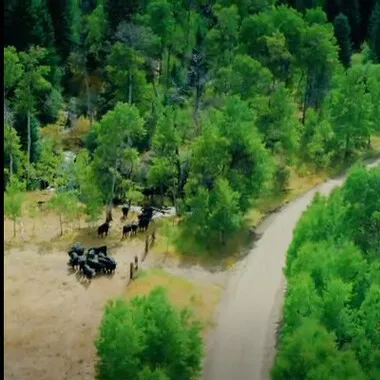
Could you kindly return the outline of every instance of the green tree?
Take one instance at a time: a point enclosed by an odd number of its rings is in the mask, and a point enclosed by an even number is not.
[[[213,10],[218,21],[215,23],[215,27],[209,31],[206,37],[206,46],[209,58],[213,63],[215,67],[230,64],[234,55],[235,50],[238,45],[240,17],[236,5],[232,5],[229,7],[224,8],[217,4],[216,3]]]
[[[203,346],[201,335],[201,325],[192,319],[187,310],[177,310],[171,305],[163,288],[156,288],[149,295],[137,297],[128,302],[121,299],[109,302],[105,310],[98,337],[95,343],[99,359],[96,365],[96,377],[103,380],[119,378],[152,379],[162,380],[167,379],[195,379],[200,375]]]
[[[19,55],[16,50],[13,46],[9,46],[4,48],[4,96],[6,96],[6,93],[15,87],[23,74],[23,67],[20,61]]]
[[[21,182],[15,177],[13,176],[10,180],[6,189],[4,196],[4,214],[13,221],[14,231],[14,237],[16,237],[16,226],[17,220],[21,218],[23,214],[23,206],[25,199],[25,184]]]
[[[140,8],[144,3],[136,0],[129,1],[127,2],[123,0],[105,0],[101,3],[103,3],[104,11],[104,16],[107,23],[108,29],[108,36],[113,37],[119,25],[122,21],[131,21],[133,16]]]
[[[104,201],[112,202],[114,195],[117,178],[120,180],[120,173],[126,165],[130,166],[130,157],[127,153],[146,133],[143,124],[143,120],[140,116],[138,109],[133,105],[122,103],[117,103],[114,109],[105,114],[100,121],[95,126],[98,146],[95,151],[94,156],[94,168],[98,184],[98,188],[102,191]]]
[[[160,39],[160,55],[161,59],[160,66],[160,74],[165,73],[166,81],[166,91],[168,88],[170,83],[171,61],[172,53],[176,43],[175,39],[177,36],[177,29],[174,11],[174,5],[171,1],[165,0],[153,0],[148,3],[146,10],[146,13],[142,18],[146,26],[150,26],[152,30]],[[166,61],[164,64],[165,57],[166,55]]]
[[[352,32],[352,40],[355,48],[359,48],[361,41],[360,30],[360,26],[361,18],[359,8],[360,2],[357,0],[347,0],[342,2],[338,0],[325,0],[323,6],[328,16],[328,20],[332,22],[339,13],[346,15],[348,19],[350,24],[350,28]]]
[[[326,107],[336,139],[335,145],[337,152],[344,160],[357,149],[368,147],[373,126],[371,118],[372,116],[372,107],[371,96],[366,90],[364,69],[360,66],[355,66],[346,70],[346,72],[336,76],[336,83],[335,87],[328,96]]]
[[[102,3],[103,2],[99,2],[94,10],[89,14],[85,16],[85,20],[87,28],[88,28],[87,33],[85,40],[85,44],[91,54],[94,54],[98,59],[104,45],[107,26],[107,21],[104,14],[104,7]]]
[[[291,156],[298,151],[300,125],[297,118],[296,105],[292,100],[291,95],[284,85],[279,85],[272,93],[267,107],[262,107],[259,111],[259,117],[257,122],[259,130],[263,134],[266,147],[273,152],[279,153],[285,156]]]
[[[63,62],[67,59],[70,53],[79,42],[79,33],[81,26],[81,15],[80,2],[76,0],[47,0],[49,10],[54,28],[55,44]]]
[[[380,113],[380,65],[376,64],[368,65],[367,84],[367,89],[369,92],[371,98],[372,108],[372,115],[371,120],[374,133],[380,132],[380,124],[377,122],[378,116]]]
[[[38,180],[47,182],[50,186],[57,187],[64,184],[63,171],[62,173],[63,155],[60,145],[57,148],[51,138],[45,136],[42,140],[42,144],[41,155],[38,161],[35,166],[36,170],[36,176]]]
[[[209,200],[210,204],[209,208],[210,212],[209,217],[209,228],[212,232],[215,240],[219,242],[219,244],[225,244],[227,238],[237,231],[241,226],[242,219],[239,204],[239,193],[232,190],[227,180],[221,178],[216,181],[214,189],[210,194]]]
[[[216,79],[215,88],[218,93],[222,92],[229,95],[240,95],[243,100],[251,100],[261,95],[267,95],[269,91],[272,80],[272,75],[270,71],[258,61],[253,59],[247,55],[237,55],[230,66],[220,68],[216,75]]]
[[[302,106],[303,110],[302,122],[305,124],[306,112],[309,107],[317,108],[320,107],[330,85],[333,72],[337,62],[338,54],[337,48],[332,28],[327,23],[326,25],[314,24],[305,28],[303,36],[303,40],[300,49],[300,54],[298,60],[304,74],[304,85]]]
[[[108,58],[108,63],[106,70],[111,82],[116,88],[115,97],[117,101],[122,101],[139,105],[148,99],[146,95],[149,91],[144,72],[142,69],[144,63],[144,59],[138,52],[119,42],[117,42],[113,46],[110,54]]]
[[[102,200],[102,192],[98,189],[93,166],[92,164],[87,150],[83,150],[77,154],[74,170],[75,176],[79,189],[78,199],[86,206],[84,210],[87,216],[87,222],[96,222],[101,214],[103,205]]]
[[[149,170],[148,177],[148,181],[151,185],[160,189],[162,203],[164,186],[169,190],[173,198],[173,203],[177,208],[177,196],[181,191],[180,185],[181,163],[179,155],[179,150],[181,141],[181,137],[177,120],[177,111],[172,107],[165,107],[161,112],[158,118],[156,130],[152,142],[152,146],[154,154],[152,165]]]
[[[35,47],[31,47],[27,52],[20,52],[19,54],[20,60],[23,66],[23,74],[20,80],[16,91],[17,105],[17,109],[27,117],[27,175],[29,178],[29,167],[31,160],[31,148],[32,144],[31,127],[31,117],[37,110],[36,108],[37,98],[42,90],[48,89],[52,86],[46,79],[46,77],[49,72],[50,68],[41,64],[47,52],[42,48]]]
[[[342,63],[345,67],[349,67],[351,60],[352,51],[351,48],[351,40],[350,35],[351,31],[348,19],[344,14],[340,13],[334,20],[334,31],[339,47],[339,58]]]
[[[343,200],[347,206],[347,210],[344,222],[347,235],[365,252],[370,252],[372,249],[376,254],[380,254],[380,248],[377,244],[379,237],[379,225],[378,214],[380,211],[379,199],[377,189],[380,182],[380,168],[376,168],[369,171],[364,168],[359,166],[352,170],[342,190]]]
[[[54,195],[49,202],[49,206],[52,210],[56,211],[59,217],[60,229],[60,236],[63,236],[64,231],[63,230],[63,225],[64,221],[68,222],[73,220],[78,214],[78,200],[74,192],[69,191],[67,192],[59,192]]]
[[[372,14],[370,22],[370,42],[371,48],[375,55],[377,59],[377,62],[380,63],[380,3],[378,0],[375,4]]]
[[[148,175],[148,184],[153,187],[159,188],[160,192],[161,200],[161,207],[164,203],[164,187],[170,187],[174,192],[177,186],[175,182],[176,178],[176,168],[170,160],[164,157],[158,157],[153,160],[152,165],[149,170]]]
[[[11,178],[14,173],[16,168],[19,167],[23,156],[21,150],[20,140],[16,130],[12,127],[6,124],[4,130],[4,154],[9,157],[9,174]]]
[[[304,158],[311,163],[315,164],[317,168],[326,168],[330,165],[335,153],[335,135],[330,122],[323,114],[319,113],[312,109],[309,109],[306,114],[304,130],[301,139],[301,149]]]

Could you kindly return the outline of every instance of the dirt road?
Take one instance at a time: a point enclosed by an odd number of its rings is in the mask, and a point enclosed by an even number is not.
[[[269,380],[269,371],[275,355],[275,343],[276,325],[280,318],[282,309],[285,280],[282,272],[285,262],[285,254],[292,239],[292,232],[298,220],[317,192],[328,194],[337,186],[342,184],[345,177],[341,177],[326,182],[311,190],[298,199],[293,201],[277,213],[270,216],[261,226],[259,232],[264,234],[245,259],[238,264],[231,274],[227,289],[222,299],[217,320],[217,326],[211,338],[204,368],[204,380]],[[368,166],[380,165],[379,159]]]

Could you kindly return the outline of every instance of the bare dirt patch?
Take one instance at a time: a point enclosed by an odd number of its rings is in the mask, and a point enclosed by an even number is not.
[[[37,246],[24,249],[16,248],[9,250],[5,258],[5,379],[29,380],[66,379],[93,379],[96,353],[93,343],[96,337],[105,305],[109,299],[120,296],[130,297],[148,292],[157,285],[168,287],[169,296],[175,304],[182,307],[189,306],[206,326],[210,326],[213,309],[218,301],[221,290],[220,286],[205,282],[193,283],[158,269],[146,272],[127,287],[129,272],[129,264],[136,253],[141,259],[143,246],[138,240],[128,244],[128,248],[114,248],[111,253],[118,263],[117,272],[112,276],[103,276],[95,278],[89,283],[78,281],[77,275],[70,270],[66,264],[68,257],[65,251],[56,251],[41,255]],[[155,258],[149,256],[142,266],[145,270],[155,265]]]
[[[113,214],[114,219],[108,238],[98,239],[96,235],[96,228],[103,220],[92,226],[87,225],[84,220],[80,220],[81,230],[78,222],[65,224],[63,237],[59,237],[59,220],[57,215],[43,208],[35,220],[28,215],[28,208],[30,204],[48,200],[52,194],[37,192],[28,194],[22,225],[18,226],[18,236],[13,240],[13,223],[4,219],[5,245],[4,265],[5,301],[5,337],[4,341],[5,359],[5,379],[30,380],[64,380],[85,380],[94,378],[94,364],[96,357],[94,343],[105,305],[109,299],[121,296],[131,297],[138,294],[143,294],[157,285],[168,287],[170,297],[177,306],[189,306],[208,327],[214,307],[219,300],[220,286],[216,285],[220,280],[203,268],[181,268],[178,263],[170,259],[164,261],[164,256],[158,253],[150,252],[141,267],[146,273],[127,286],[129,279],[129,264],[137,254],[140,263],[144,250],[145,233],[141,233],[132,239],[121,240],[121,228],[127,222],[119,220],[122,214],[120,209],[114,209]],[[90,282],[81,282],[78,275],[67,266],[68,256],[67,249],[78,240],[87,248],[91,246],[106,245],[119,265],[114,275],[97,277]],[[158,269],[152,272],[148,270],[159,266],[171,273]],[[128,219],[134,219],[133,213]]]

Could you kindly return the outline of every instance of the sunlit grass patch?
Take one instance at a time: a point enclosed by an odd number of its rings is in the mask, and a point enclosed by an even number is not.
[[[212,318],[215,307],[219,302],[222,290],[219,286],[211,284],[203,284],[193,283],[183,278],[172,275],[161,269],[156,268],[147,271],[139,270],[136,274],[136,278],[128,286],[125,291],[125,296],[128,300],[136,296],[147,294],[157,286],[161,286],[167,289],[169,299],[179,308],[188,307],[194,312],[194,316],[204,324],[205,330],[212,325]]]

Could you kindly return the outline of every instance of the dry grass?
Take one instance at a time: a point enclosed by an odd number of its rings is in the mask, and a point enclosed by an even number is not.
[[[372,136],[371,141],[372,149],[376,152],[374,153],[380,154],[380,134],[378,135]]]
[[[247,214],[247,219],[252,227],[256,227],[268,213],[272,212],[279,207],[298,197],[315,186],[321,183],[329,177],[329,173],[326,171],[305,175],[298,174],[297,171],[292,171],[291,175],[289,179],[288,191],[282,194],[262,197],[255,202],[254,206]]]
[[[207,329],[212,326],[212,318],[215,307],[219,302],[222,290],[219,286],[212,284],[198,284],[170,274],[159,268],[146,271],[141,271],[138,276],[128,287],[125,292],[125,298],[130,299],[138,295],[143,295],[148,293],[157,286],[161,286],[167,289],[168,296],[175,306],[182,308],[187,307],[193,311],[196,318],[200,320],[205,327],[204,332],[206,334]]]

